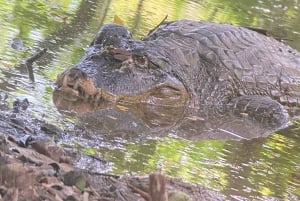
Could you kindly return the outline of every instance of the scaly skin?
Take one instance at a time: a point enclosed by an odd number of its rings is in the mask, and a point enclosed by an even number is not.
[[[300,55],[297,51],[286,45],[276,40],[245,28],[222,24],[218,24],[202,21],[198,22],[186,20],[168,23],[162,25],[150,35],[145,38],[147,45],[152,45],[159,48],[150,54],[152,58],[170,57],[172,64],[166,71],[173,71],[174,74],[179,75],[187,88],[189,88],[194,97],[194,102],[208,104],[212,102],[216,104],[220,102],[226,103],[235,97],[246,95],[265,95],[285,105],[293,106],[300,104]],[[170,49],[174,49],[170,56]]]
[[[97,107],[104,102],[132,102],[136,103],[143,102],[151,104],[196,107],[209,107],[221,109],[232,109],[238,113],[247,113],[256,117],[272,118],[281,125],[287,122],[287,113],[285,108],[298,107],[300,103],[300,54],[290,47],[274,39],[245,28],[230,25],[199,21],[182,20],[162,24],[141,41],[134,40],[126,28],[115,24],[108,24],[102,27],[83,57],[75,67],[67,70],[58,76],[56,83],[57,87],[56,92],[60,91],[63,95],[59,99],[54,95],[56,105],[60,104],[62,99],[72,102],[90,102]]]

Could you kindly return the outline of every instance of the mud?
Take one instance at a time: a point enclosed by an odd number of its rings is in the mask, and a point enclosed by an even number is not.
[[[43,121],[32,116],[27,112],[28,100],[15,100],[13,108],[9,108],[5,101],[1,103],[0,124],[0,200],[31,200],[35,201],[42,200],[59,201],[64,200],[75,200],[128,201],[151,200],[149,193],[149,178],[147,174],[142,177],[137,177],[133,175],[113,175],[100,173],[76,168],[75,164],[79,157],[93,157],[60,147],[58,144],[62,136],[74,134]],[[186,183],[180,179],[163,177],[166,178],[166,190],[169,201],[212,200],[224,200],[225,198],[221,193],[196,185]],[[84,130],[85,133],[90,131]],[[83,132],[82,128],[79,132]]]

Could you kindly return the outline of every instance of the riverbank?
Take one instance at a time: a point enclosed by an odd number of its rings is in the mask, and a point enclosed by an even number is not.
[[[150,183],[148,174],[138,178],[133,175],[114,175],[92,172],[82,169],[78,169],[75,165],[76,161],[83,153],[77,153],[76,151],[65,149],[57,144],[62,136],[72,135],[61,128],[48,124],[41,119],[34,118],[26,110],[29,104],[28,99],[14,101],[13,108],[9,108],[5,101],[1,103],[0,124],[0,200],[24,201],[27,200],[48,200],[52,201],[71,200],[86,200],[116,201],[151,200],[153,189],[158,184]],[[200,186],[186,183],[179,179],[167,178],[157,172],[152,175],[154,182],[160,182],[166,187],[158,190],[167,195],[164,201],[217,200],[223,200],[224,196],[219,193]]]

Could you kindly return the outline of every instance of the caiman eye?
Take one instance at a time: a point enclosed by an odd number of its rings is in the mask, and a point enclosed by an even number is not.
[[[165,106],[183,106],[187,98],[187,95],[185,90],[181,90],[173,87],[171,86],[162,85],[151,90],[145,97],[143,101],[144,102],[151,104]]]

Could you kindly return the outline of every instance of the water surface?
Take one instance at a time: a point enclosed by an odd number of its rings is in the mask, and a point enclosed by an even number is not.
[[[57,74],[63,70],[76,64],[99,28],[103,23],[112,22],[115,15],[119,16],[136,38],[140,38],[159,23],[168,14],[168,20],[184,19],[198,19],[267,29],[275,36],[283,39],[295,49],[300,50],[300,3],[296,0],[240,0],[183,1],[149,0],[122,0],[42,1],[0,0],[0,90],[9,94],[8,102],[12,102],[16,98],[28,98],[31,103],[29,110],[36,116],[54,124],[63,126],[71,130],[76,119],[59,113],[52,103],[53,84]],[[106,111],[98,114],[97,121],[88,119],[89,125],[93,124],[94,134],[89,136],[78,135],[66,136],[62,143],[80,148],[110,162],[103,166],[95,168],[104,172],[119,174],[131,172],[136,173],[149,173],[159,168],[167,175],[182,178],[187,181],[200,184],[209,188],[219,190],[228,196],[228,200],[242,200],[247,199],[268,200],[270,196],[290,200],[300,200],[300,139],[298,122],[294,122],[290,127],[266,136],[263,129],[258,125],[254,127],[246,120],[240,120],[236,123],[242,129],[237,132],[228,130],[224,121],[213,120],[205,121],[206,116],[193,113],[184,118],[180,127],[164,120],[151,119],[130,113],[125,107],[118,110]],[[36,52],[44,48],[48,48],[48,54],[34,65],[35,83],[29,80],[24,61]],[[195,126],[205,122],[206,130],[200,130]],[[227,124],[234,122],[226,120]],[[171,117],[176,120],[177,115]]]

